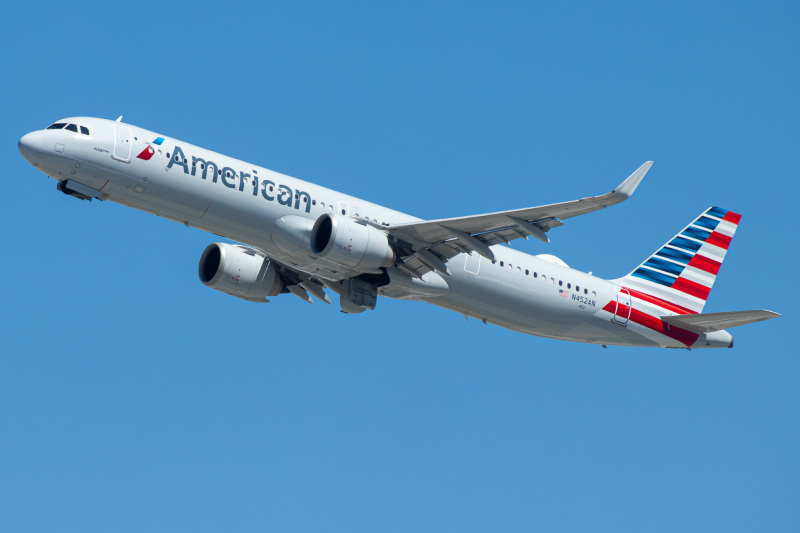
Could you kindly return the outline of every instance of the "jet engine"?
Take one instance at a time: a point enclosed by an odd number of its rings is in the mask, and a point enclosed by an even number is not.
[[[279,294],[283,287],[281,280],[275,268],[268,258],[255,249],[243,246],[223,243],[213,243],[206,248],[201,257],[198,271],[201,282],[207,286],[233,296],[255,302],[267,302],[266,297]]]
[[[394,263],[395,255],[389,243],[386,233],[377,228],[359,220],[345,217],[331,213],[327,213],[320,216],[316,221],[311,232],[310,239],[311,250],[316,255],[327,259],[338,264],[363,272],[374,272],[381,268],[390,266]]]

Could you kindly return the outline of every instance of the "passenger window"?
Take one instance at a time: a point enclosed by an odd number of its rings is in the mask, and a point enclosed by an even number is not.
[[[89,135],[89,131],[87,127],[83,126],[80,126],[80,129],[81,133],[88,136]]]
[[[48,130],[53,129],[63,129],[66,125],[66,123],[55,123],[53,124],[47,128]]]
[[[537,278],[538,276],[537,272],[534,272],[533,275],[534,278]]]
[[[576,292],[580,292],[580,290],[579,286],[576,286]]]
[[[571,284],[569,282],[567,285],[568,290],[569,289],[571,288]]]
[[[588,294],[588,289],[584,289],[584,294]]]
[[[526,268],[525,273],[526,277],[528,275],[530,275],[530,271],[527,269]]]
[[[76,133],[78,132],[77,126],[74,124],[68,124],[65,129]]]
[[[559,282],[559,286],[563,286],[563,283],[560,279]]]
[[[596,292],[594,291],[592,291],[592,296],[593,298],[596,297]]]
[[[504,265],[504,261],[500,261],[500,266],[503,267]]]

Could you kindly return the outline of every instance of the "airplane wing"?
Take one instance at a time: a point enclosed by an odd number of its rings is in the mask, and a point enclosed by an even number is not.
[[[774,318],[782,316],[780,314],[766,310],[752,310],[750,311],[742,311],[711,313],[707,313],[684,315],[662,316],[661,320],[669,324],[680,328],[699,333],[705,333],[722,330],[734,327]]]
[[[563,224],[562,220],[596,211],[620,203],[630,197],[654,162],[648,160],[616,188],[607,194],[572,201],[508,211],[463,217],[389,225],[388,229],[404,260],[397,266],[411,275],[418,277],[431,270],[437,270],[449,275],[445,262],[459,253],[474,252],[493,261],[494,255],[489,247],[496,244],[507,243],[514,239],[532,236],[545,242],[549,242],[546,232]]]

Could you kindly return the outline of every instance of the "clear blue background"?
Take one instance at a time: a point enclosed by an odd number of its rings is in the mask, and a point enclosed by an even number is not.
[[[340,2],[236,5],[232,3],[20,3],[4,7],[1,137],[4,305],[0,311],[0,531],[799,531],[800,495],[797,286],[800,11],[796,2],[670,2],[655,8],[639,2],[580,3]],[[606,277],[623,276],[710,204],[741,212],[743,220],[706,310],[773,309],[785,317],[735,330],[734,350],[697,351],[609,348],[552,341],[503,330],[424,304],[381,299],[376,311],[353,317],[285,294],[266,305],[250,304],[205,288],[197,279],[196,261],[213,236],[110,203],[81,202],[56,192],[55,183],[28,165],[16,150],[20,135],[77,114],[125,121],[426,218],[457,216],[543,204],[607,192],[648,158],[656,162],[631,202],[568,222],[550,234],[554,243],[516,242],[518,250],[558,255],[575,268]]]

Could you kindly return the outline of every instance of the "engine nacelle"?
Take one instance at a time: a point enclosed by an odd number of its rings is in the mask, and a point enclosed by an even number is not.
[[[233,296],[255,302],[267,302],[266,297],[279,294],[283,286],[275,268],[269,260],[257,251],[251,248],[223,243],[213,243],[206,248],[201,257],[198,270],[201,282],[207,286]]]
[[[329,213],[320,216],[315,222],[310,237],[311,250],[316,255],[341,265],[364,272],[375,271],[382,267],[388,267],[394,263],[395,255],[384,232],[359,220]]]

